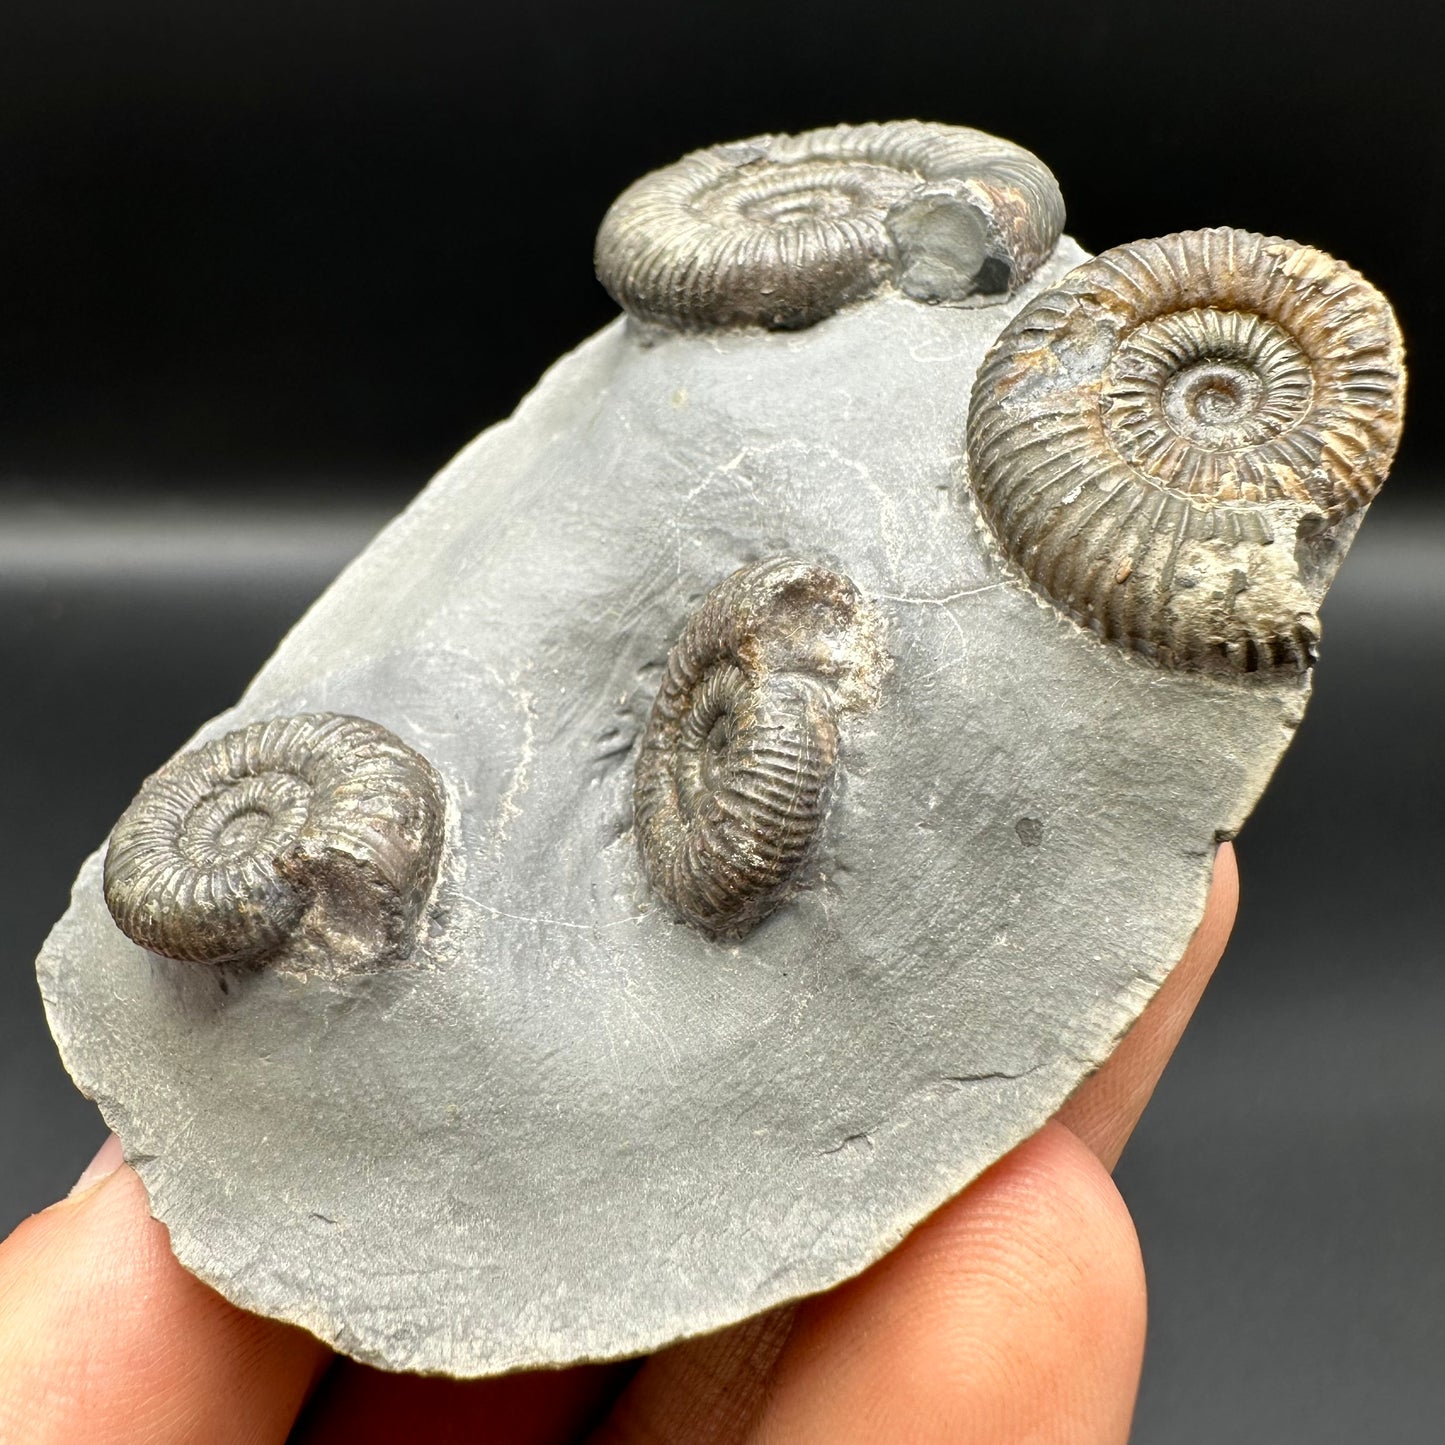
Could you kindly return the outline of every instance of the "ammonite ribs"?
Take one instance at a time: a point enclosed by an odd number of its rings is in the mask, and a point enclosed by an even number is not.
[[[1214,670],[1306,669],[1313,661],[1320,628],[1295,549],[1370,500],[1389,471],[1402,421],[1403,361],[1400,336],[1388,302],[1351,269],[1312,247],[1235,230],[1213,229],[1142,241],[1103,253],[1030,302],[1004,330],[977,374],[968,425],[968,473],[979,508],[1005,552],[1043,595],[1099,635],[1173,666]]]
[[[920,301],[947,302],[1005,297],[1051,253],[1063,226],[1063,204],[1056,182],[1042,162],[1021,147],[974,130],[910,121],[827,128],[790,136],[768,136],[698,151],[637,181],[611,206],[597,236],[596,261],[599,278],[621,306],[640,319],[682,329],[753,326],[788,329],[809,326],[889,282]]]
[[[821,567],[782,558],[742,568],[709,594],[672,649],[639,755],[635,785],[636,827],[650,882],[686,920],[709,932],[741,933],[760,920],[794,885],[815,846],[839,761],[838,714],[872,706],[884,665],[879,623],[849,580]]]
[[[140,946],[170,958],[197,962],[258,961],[282,950],[302,931],[309,911],[318,909],[324,921],[320,943],[329,963],[351,957],[360,962],[403,956],[411,950],[417,920],[436,879],[442,848],[444,805],[440,781],[427,761],[378,724],[346,715],[314,714],[260,721],[172,759],[146,782],[113,831],[105,861],[106,902],[118,926]]]

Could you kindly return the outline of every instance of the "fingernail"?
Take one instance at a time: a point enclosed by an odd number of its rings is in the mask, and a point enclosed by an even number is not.
[[[124,1160],[120,1139],[112,1133],[107,1139],[70,1191],[69,1197],[73,1198],[98,1184],[116,1170]]]

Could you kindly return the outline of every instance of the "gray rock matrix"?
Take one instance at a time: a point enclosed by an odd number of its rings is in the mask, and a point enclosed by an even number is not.
[[[37,965],[49,1018],[68,1069],[119,1134],[182,1263],[239,1305],[299,1324],[352,1356],[388,1368],[468,1376],[646,1352],[855,1275],[1044,1121],[1111,1052],[1178,959],[1201,914],[1217,841],[1239,829],[1304,714],[1312,637],[1279,665],[1169,666],[1047,598],[974,500],[965,452],[979,367],[1007,324],[1088,258],[1051,220],[1052,177],[1024,151],[995,142],[983,180],[945,163],[981,147],[948,138],[936,167],[879,177],[898,151],[847,127],[842,157],[811,142],[769,159],[769,137],[718,151],[730,207],[769,226],[809,226],[804,311],[765,307],[728,271],[721,317],[695,277],[671,325],[676,286],[627,253],[647,316],[620,318],[555,364],[515,414],[468,446],[311,608],[233,708],[200,729],[194,747],[274,718],[369,719],[438,780],[422,869],[408,873],[405,945],[329,964],[314,935],[251,962],[170,959],[130,941],[105,906],[102,850],[87,862]],[[711,807],[761,757],[757,828],[787,827],[787,852],[752,852],[724,817],[705,847],[644,859],[638,821],[682,851],[691,807]],[[1363,513],[1313,513],[1294,585],[1306,612],[1315,609]],[[1254,400],[1229,356],[1204,359],[1209,426]],[[860,269],[817,310],[831,226],[842,230]],[[227,815],[207,836],[222,853],[268,831]],[[766,295],[790,250],[766,253]],[[711,889],[717,866],[752,893]]]

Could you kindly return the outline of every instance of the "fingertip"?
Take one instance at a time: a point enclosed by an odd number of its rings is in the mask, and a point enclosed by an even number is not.
[[[1126,1440],[1143,1349],[1145,1310],[1143,1267],[1131,1219],[1107,1172],[1084,1144],[1055,1124],[1009,1155],[909,1236],[895,1252],[855,1281],[803,1306],[778,1370],[757,1440],[775,1442],[906,1440],[923,1445],[1004,1445],[1016,1441],[1098,1445]]]
[[[1236,851],[1232,841],[1227,840],[1220,843],[1216,851],[1210,889],[1200,927],[1191,943],[1193,947],[1197,940],[1200,946],[1219,944],[1222,952],[1223,941],[1227,941],[1236,920],[1240,895],[1240,878]]]
[[[1058,1269],[1094,1285],[1120,1289],[1129,1299],[1142,1295],[1144,1266],[1131,1214],[1111,1176],[1092,1151],[1070,1131],[1053,1121],[1001,1160],[964,1193],[937,1212],[917,1232],[925,1257],[937,1253],[936,1268],[957,1270],[965,1277],[977,1273],[980,1247],[996,1239],[1007,1262],[1030,1256],[1039,1268],[1026,1270],[1020,1281],[1023,1291],[1036,1290],[1047,1271]]]
[[[101,1439],[112,1445],[284,1440],[303,1399],[330,1355],[320,1343],[298,1330],[239,1311],[177,1264],[164,1227],[151,1218],[144,1188],[131,1168],[115,1168],[21,1225],[0,1247],[0,1438],[35,1445]]]
[[[124,1161],[122,1145],[117,1135],[110,1134],[77,1180],[67,1197],[73,1199],[82,1194],[114,1173]]]

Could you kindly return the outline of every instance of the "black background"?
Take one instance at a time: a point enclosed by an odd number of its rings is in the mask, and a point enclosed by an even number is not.
[[[1439,967],[1445,569],[1438,246],[1445,170],[1444,13],[1429,4],[979,4],[543,3],[503,8],[409,0],[82,3],[7,0],[0,15],[0,1112],[0,1230],[65,1190],[103,1130],[60,1071],[35,994],[31,962],[81,857],[100,840],[141,779],[238,690],[329,576],[463,441],[510,409],[552,359],[615,314],[590,272],[591,237],[608,201],[628,180],[694,146],[768,130],[905,115],[976,125],[1028,144],[1060,176],[1074,233],[1090,250],[1194,225],[1233,224],[1316,243],[1355,264],[1396,302],[1411,353],[1411,413],[1399,465],[1326,607],[1324,658],[1309,719],[1240,843],[1245,900],[1231,953],[1118,1176],[1143,1235],[1152,1288],[1151,1338],[1136,1440],[1174,1445],[1439,1442],[1445,1411],[1445,975]]]
[[[1445,8],[1423,3],[1068,4],[829,0],[468,5],[440,0],[259,0],[227,5],[195,0],[6,0],[0,20],[0,293],[4,471],[180,482],[345,473],[346,486],[423,478],[484,423],[505,414],[546,364],[613,314],[588,265],[593,232],[609,200],[633,177],[695,146],[766,130],[909,115],[979,126],[1034,148],[1059,175],[1075,236],[1090,250],[1197,225],[1236,225],[1321,245],[1361,269],[1396,301],[1410,345],[1419,397],[1401,466],[1440,454],[1445,422],[1426,399],[1440,391],[1438,241],[1445,193],[1441,134]]]

